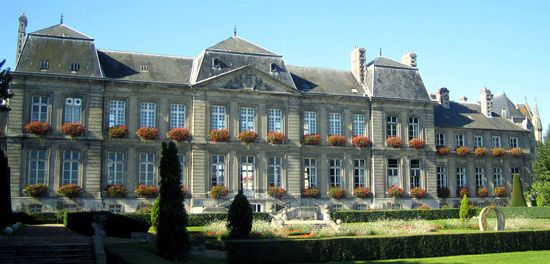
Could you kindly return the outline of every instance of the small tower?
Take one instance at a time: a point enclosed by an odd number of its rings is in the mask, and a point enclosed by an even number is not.
[[[486,117],[491,118],[492,118],[493,106],[493,95],[490,90],[485,87],[484,86],[481,90],[480,95],[480,101],[481,111]]]
[[[27,19],[24,13],[19,17],[18,36],[17,46],[16,57],[16,63],[18,62],[25,40],[27,23]]]
[[[436,92],[436,99],[439,104],[445,108],[450,108],[449,99],[449,90],[445,87],[441,87],[443,88],[439,88]]]
[[[417,60],[417,54],[412,51],[408,51],[402,56],[401,61],[404,64],[415,68],[417,67],[417,63],[416,58]]]
[[[533,113],[532,120],[533,127],[535,139],[538,142],[543,142],[542,129],[543,131],[541,119],[539,114],[537,101],[535,98],[535,105]]]
[[[351,55],[351,63],[352,73],[357,80],[358,81],[362,84],[366,83],[365,82],[366,76],[366,50],[363,48],[361,48],[356,47],[352,50]]]

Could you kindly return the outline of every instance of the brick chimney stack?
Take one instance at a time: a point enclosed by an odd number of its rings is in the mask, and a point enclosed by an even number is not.
[[[480,104],[482,113],[487,117],[491,118],[492,117],[493,107],[493,95],[490,90],[485,87],[484,86],[481,90],[480,95]]]
[[[445,108],[450,108],[449,101],[449,91],[447,88],[443,87],[441,88],[439,88],[436,93],[436,99],[440,105],[441,105]]]
[[[417,63],[416,58],[417,60],[417,54],[412,51],[408,51],[402,56],[401,61],[404,64],[415,68],[417,67]]]
[[[356,47],[352,50],[351,55],[351,68],[352,73],[357,80],[362,84],[366,83],[365,82],[366,76],[366,50],[363,48],[361,48]]]

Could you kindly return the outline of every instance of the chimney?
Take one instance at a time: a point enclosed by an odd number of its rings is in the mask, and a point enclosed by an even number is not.
[[[462,103],[467,103],[468,99],[466,96],[462,96],[459,98],[459,102]]]
[[[416,57],[417,59],[417,54],[412,51],[408,51],[402,56],[401,61],[403,64],[416,68],[417,66]]]
[[[485,87],[484,86],[481,90],[480,97],[480,101],[481,111],[485,116],[490,118],[492,117],[493,107],[493,95],[490,90]]]
[[[441,88],[439,88],[436,93],[436,98],[437,102],[445,108],[450,108],[449,101],[449,91],[447,88],[443,87]]]
[[[18,61],[25,41],[26,32],[27,20],[27,19],[24,13],[19,17],[19,19],[18,38],[16,56],[16,65]]]
[[[363,48],[361,48],[356,47],[352,50],[351,55],[351,68],[352,73],[357,80],[362,84],[366,83],[365,82],[366,74],[366,50]]]

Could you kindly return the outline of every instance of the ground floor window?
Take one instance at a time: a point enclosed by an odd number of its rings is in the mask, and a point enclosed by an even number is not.
[[[317,166],[316,159],[314,158],[305,158],[304,161],[304,186],[307,188],[313,188],[317,187]]]
[[[342,160],[340,159],[330,159],[329,162],[330,167],[329,172],[330,187],[336,187],[341,188],[342,186]]]
[[[456,169],[456,173],[457,187],[459,188],[468,186],[467,185],[466,168],[464,167],[457,167]]]
[[[418,160],[411,160],[410,169],[410,187],[412,188],[421,187],[420,176],[420,161]]]
[[[396,159],[389,159],[388,162],[387,171],[388,183],[388,187],[390,187],[394,185],[397,186],[399,186],[399,161]]]
[[[437,188],[446,188],[447,186],[447,167],[442,166],[438,166],[436,169],[437,181]]]

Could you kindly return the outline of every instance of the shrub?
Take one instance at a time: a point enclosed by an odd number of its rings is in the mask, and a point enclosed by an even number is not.
[[[328,195],[330,198],[339,199],[345,198],[344,197],[346,192],[344,188],[335,187],[331,187],[330,189],[329,187]]]
[[[526,207],[527,205],[525,200],[523,194],[521,179],[519,174],[514,174],[513,176],[512,191],[512,197],[511,206],[514,207]]]
[[[104,229],[108,237],[122,237],[129,238],[132,232],[147,232],[149,225],[148,220],[143,220],[150,216],[147,214],[114,214],[104,211],[95,211],[91,212],[65,212],[63,216],[63,222],[66,227],[78,233],[88,236],[94,235],[94,230],[91,225],[94,221],[94,216],[104,215],[107,219],[104,223]]]
[[[128,129],[126,125],[119,125],[111,127],[108,130],[108,134],[110,138],[123,138],[127,136],[128,134]]]
[[[395,185],[392,185],[387,191],[387,193],[388,197],[395,198],[402,198],[404,193],[403,189]]]
[[[469,202],[468,197],[466,194],[462,196],[460,209],[459,213],[459,217],[462,223],[469,215]]]
[[[486,187],[481,187],[477,189],[476,193],[478,197],[483,198],[488,196],[488,188]]]
[[[267,142],[271,144],[284,144],[286,139],[285,134],[281,132],[276,132],[272,131],[267,134]]]
[[[327,140],[328,144],[332,146],[344,146],[346,142],[346,137],[342,135],[330,135]]]
[[[67,197],[72,198],[78,197],[82,192],[83,191],[81,187],[75,184],[67,184],[59,187],[58,193],[63,196]]]
[[[389,137],[387,138],[386,139],[386,145],[389,147],[396,148],[400,148],[402,143],[401,138],[399,137]]]
[[[158,188],[155,186],[149,185],[145,185],[141,184],[136,188],[135,193],[139,196],[137,197],[146,198],[154,198],[157,196],[158,192]]]
[[[304,135],[304,144],[307,145],[319,145],[320,141],[320,135],[318,134],[306,134],[308,135]]]
[[[536,181],[533,185],[533,188],[536,192],[537,196],[536,197],[536,202],[537,206],[550,206],[550,182]]]
[[[420,187],[415,187],[410,190],[410,193],[411,197],[416,198],[425,198],[426,194],[427,194],[426,190]]]
[[[246,144],[254,143],[256,141],[257,135],[254,131],[248,130],[249,131],[244,131],[239,134],[238,137],[239,141]]]
[[[230,206],[228,213],[228,220],[227,227],[230,231],[229,236],[234,239],[244,239],[248,238],[252,227],[253,218],[252,213],[252,209],[250,204],[248,200],[240,189],[239,192],[235,197],[233,201]]]
[[[286,192],[286,191],[284,188],[275,186],[271,186],[273,187],[268,187],[267,192],[269,195],[275,198],[281,198],[285,196]]]
[[[469,148],[465,146],[461,146],[461,147],[456,148],[456,155],[461,156],[466,156],[471,152],[470,148]]]
[[[345,210],[332,212],[331,219],[341,219],[344,223],[365,222],[371,222],[381,220],[411,220],[420,219],[425,220],[448,219],[454,219],[459,218],[459,208],[450,208],[448,209],[433,209],[428,212],[419,210],[402,209],[396,210]],[[475,209],[470,209],[469,217],[475,216],[477,212]]]
[[[14,222],[20,222],[24,224],[30,225],[47,224],[62,224],[63,220],[64,214],[58,212],[56,213],[33,213],[29,214],[24,212],[13,212],[13,218]]]
[[[426,145],[424,140],[420,138],[413,138],[409,140],[409,146],[410,148],[419,149],[426,147],[424,146]]]
[[[188,226],[204,226],[209,224],[213,222],[223,221],[227,221],[228,217],[228,213],[203,213],[199,214],[188,214]],[[253,213],[253,219],[255,220],[270,221],[270,215],[267,213]]]
[[[24,126],[27,133],[31,133],[36,135],[43,136],[47,134],[50,131],[51,127],[49,123],[45,122],[36,121],[32,121]]]
[[[371,193],[369,188],[363,187],[358,187],[353,190],[353,196],[357,198],[367,198],[371,197]]]
[[[459,186],[457,189],[456,193],[458,197],[463,197],[465,195],[469,196],[469,189],[467,187],[463,186]]]
[[[229,192],[228,188],[222,185],[215,185],[210,188],[210,193],[211,197],[217,199],[226,197],[226,196]]]
[[[191,136],[189,130],[186,128],[172,128],[167,134],[167,135],[169,139],[174,140],[178,142],[186,141],[190,140]]]
[[[450,192],[449,188],[445,187],[440,187],[442,188],[437,188],[437,194],[438,198],[445,199],[449,197],[450,196]]]
[[[74,123],[66,123],[61,126],[60,131],[63,134],[67,136],[74,137],[80,136],[84,134],[86,130],[85,131],[85,127],[82,124],[77,122],[72,122]]]
[[[44,184],[29,184],[24,187],[24,192],[28,195],[32,197],[40,197],[45,196],[48,194],[49,190],[48,186]]]
[[[506,188],[503,186],[498,186],[496,187],[495,187],[493,192],[494,196],[499,197],[505,197],[507,195]]]
[[[143,127],[141,128],[140,128],[136,131],[136,135],[142,140],[153,140],[157,139],[159,135],[159,131],[157,128],[151,127]]]
[[[229,137],[229,132],[226,130],[225,129],[217,130],[213,129],[215,130],[211,130],[210,133],[209,137],[210,141],[219,142],[225,142],[229,141],[230,135]]]
[[[484,157],[486,156],[488,152],[487,148],[483,147],[478,147],[474,149],[475,156],[480,157]]]
[[[302,197],[307,198],[320,198],[321,194],[319,188],[313,187],[308,187],[310,188],[305,188],[302,193]]]
[[[370,144],[371,143],[369,138],[366,136],[356,136],[352,137],[352,142],[353,146],[360,147],[368,147]]]
[[[109,197],[120,198],[125,197],[126,195],[126,190],[124,186],[125,185],[117,184],[106,185],[106,190]]]
[[[440,156],[444,156],[448,155],[450,151],[449,152],[449,148],[444,146],[439,146],[441,147],[437,147],[436,153]]]
[[[524,154],[523,150],[520,148],[516,148],[518,147],[510,149],[509,153],[511,153],[509,154],[515,157],[522,157]]]
[[[157,197],[154,201],[151,209],[150,218],[151,228],[156,232],[158,225],[159,207],[159,197]]]
[[[505,155],[506,153],[506,152],[503,148],[499,148],[497,147],[492,149],[492,155],[495,157],[501,157]]]

